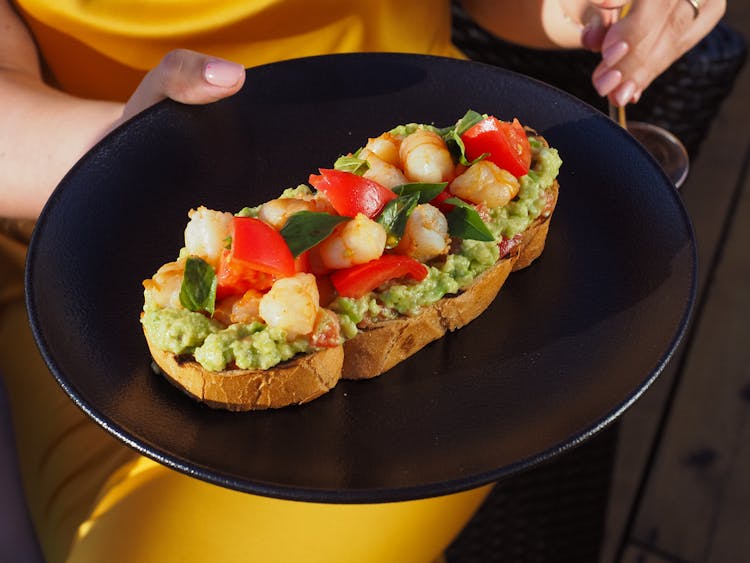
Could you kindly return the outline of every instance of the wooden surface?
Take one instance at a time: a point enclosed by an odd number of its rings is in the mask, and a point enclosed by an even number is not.
[[[601,563],[636,563],[728,563],[750,561],[750,115],[747,101],[750,97],[750,65],[745,66],[703,145],[681,194],[694,225],[699,250],[699,280],[698,300],[689,330],[675,357],[659,379],[623,417]],[[750,39],[750,1],[729,1],[726,20]]]

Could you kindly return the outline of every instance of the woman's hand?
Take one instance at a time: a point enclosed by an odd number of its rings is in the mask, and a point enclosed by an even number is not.
[[[54,188],[73,164],[105,134],[127,119],[160,100],[168,97],[184,103],[198,104],[212,102],[236,93],[243,85],[245,78],[244,68],[240,65],[191,51],[177,50],[168,53],[158,65],[148,73],[126,104],[80,98],[66,94],[44,83],[33,39],[22,20],[7,1],[0,0],[0,21],[3,25],[0,35],[0,104],[13,110],[0,113],[0,217],[32,218],[37,216]]]
[[[245,73],[242,65],[188,50],[178,49],[168,53],[155,68],[148,73],[125,105],[120,122],[130,118],[144,109],[165,98],[188,104],[203,104],[213,102],[236,93],[244,85]]]
[[[627,2],[623,0],[589,0],[592,7],[584,16],[585,26],[580,40],[585,48],[602,53],[602,61],[595,70],[592,77],[593,84],[600,95],[609,97],[612,103],[622,106],[632,102],[637,102],[641,94],[653,80],[712,30],[726,10],[726,0],[700,0],[698,15],[689,0],[633,0],[626,16],[615,22],[618,13]]]

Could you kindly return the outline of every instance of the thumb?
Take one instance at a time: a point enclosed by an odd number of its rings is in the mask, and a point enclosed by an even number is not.
[[[179,49],[168,52],[157,66],[148,72],[126,104],[123,112],[122,121],[126,120],[150,106],[166,98],[188,104],[203,104],[213,102],[236,93],[244,85],[245,75],[244,67],[240,64],[184,49]]]

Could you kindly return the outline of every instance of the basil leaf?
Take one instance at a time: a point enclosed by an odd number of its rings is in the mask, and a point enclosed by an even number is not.
[[[333,215],[328,213],[307,211],[300,211],[290,216],[280,232],[295,257],[319,243],[331,234],[336,225],[348,220],[348,217]]]
[[[419,203],[427,203],[436,197],[444,190],[448,182],[434,183],[415,182],[400,185],[393,188],[392,191],[393,191],[400,196],[414,194],[419,194]]]
[[[465,202],[457,198],[449,198],[443,203],[454,205],[454,209],[446,214],[450,235],[457,238],[490,242],[495,240],[494,236],[474,208]]]
[[[452,127],[441,130],[441,135],[445,141],[454,159],[464,166],[469,166],[474,163],[487,157],[487,153],[481,155],[472,161],[467,160],[465,153],[465,146],[460,136],[486,117],[473,110],[468,110],[464,116]]]
[[[468,110],[465,115],[453,125],[442,128],[436,130],[436,132],[445,138],[450,133],[455,131],[460,136],[474,125],[486,117],[487,115],[480,114],[473,110]]]
[[[213,267],[201,258],[194,256],[189,256],[186,260],[184,273],[179,297],[182,305],[187,309],[194,312],[203,311],[213,314],[215,307],[217,280]]]
[[[403,235],[407,221],[409,216],[420,200],[420,193],[416,192],[410,194],[402,195],[388,202],[384,207],[376,221],[383,226],[387,233],[386,248],[392,248],[396,246]]]
[[[353,155],[340,156],[334,163],[334,169],[353,173],[357,175],[361,176],[369,169],[369,165],[367,161],[358,157],[359,151]]]
[[[479,113],[473,110],[468,110],[465,115],[461,118],[454,128],[455,132],[460,136],[472,127],[484,119],[486,116]]]

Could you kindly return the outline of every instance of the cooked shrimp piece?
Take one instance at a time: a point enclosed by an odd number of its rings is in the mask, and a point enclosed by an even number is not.
[[[383,226],[367,217],[359,212],[355,218],[339,225],[318,247],[319,255],[325,267],[331,269],[338,269],[368,262],[381,256],[385,248],[387,234]]]
[[[233,215],[228,212],[215,211],[202,206],[197,209],[191,210],[188,214],[190,218],[184,233],[186,248],[189,254],[201,257],[207,262],[216,268],[219,264],[222,250],[225,248],[227,239],[230,235]]]
[[[271,327],[281,329],[287,332],[288,340],[300,335],[310,334],[314,328],[319,307],[319,296],[315,276],[307,273],[299,273],[291,277],[277,279],[269,291],[260,299],[259,308],[260,317]]]
[[[242,295],[235,295],[227,297],[217,303],[212,317],[227,326],[236,323],[242,323],[249,324],[255,321],[262,320],[259,311],[259,307],[262,294],[258,291],[251,289],[246,292]]]
[[[400,165],[399,150],[401,140],[390,133],[386,132],[375,138],[369,138],[367,143],[365,149],[387,163],[396,166]]]
[[[400,146],[399,156],[402,168],[406,177],[412,182],[428,182],[435,183],[450,180],[454,174],[454,164],[450,153],[443,139],[437,134],[426,129],[419,129],[405,137]]]
[[[267,202],[261,205],[257,217],[277,230],[281,229],[291,215],[300,211],[317,211],[316,203],[311,197],[311,200],[294,198],[279,198]]]
[[[408,218],[403,235],[395,250],[398,254],[405,254],[422,262],[426,262],[448,252],[450,245],[450,237],[448,233],[448,222],[442,212],[430,204],[421,204],[416,206]]]
[[[401,170],[392,164],[382,159],[376,154],[366,149],[360,152],[360,158],[365,158],[369,166],[368,170],[363,174],[364,177],[374,181],[390,189],[408,182],[406,177]]]
[[[164,308],[183,308],[179,298],[184,272],[184,262],[169,262],[160,267],[151,279],[143,281],[143,285],[147,294],[146,301],[150,300],[159,307]]]
[[[449,186],[449,191],[460,198],[475,204],[483,204],[491,208],[502,207],[512,200],[518,193],[520,186],[518,179],[509,172],[499,167],[490,161],[482,160],[471,166],[462,174],[454,179]]]

